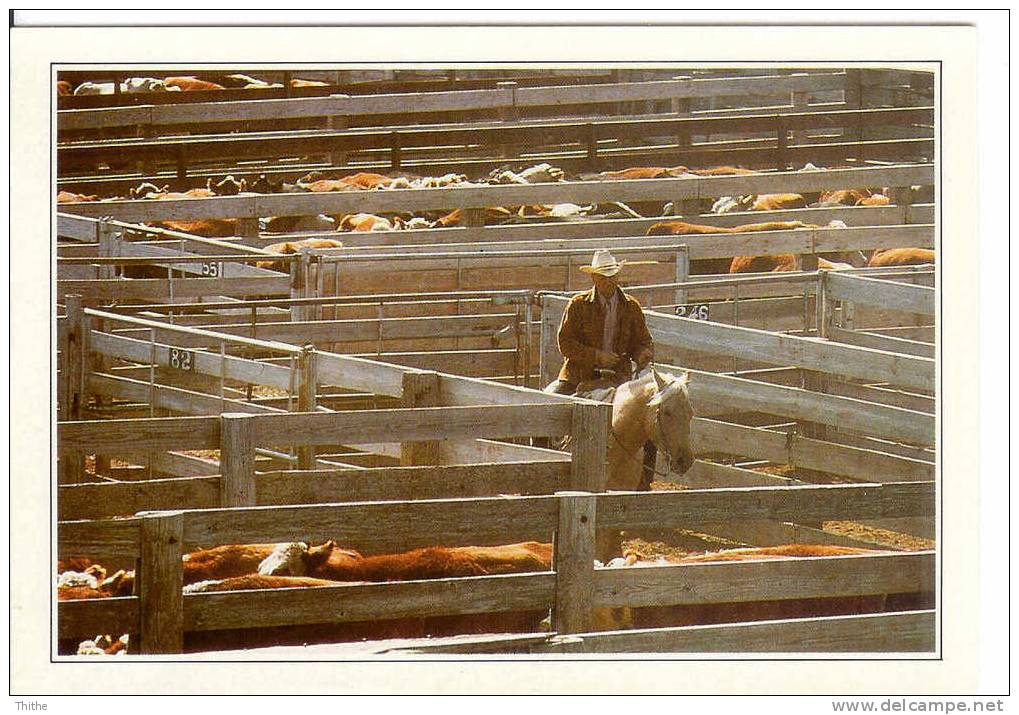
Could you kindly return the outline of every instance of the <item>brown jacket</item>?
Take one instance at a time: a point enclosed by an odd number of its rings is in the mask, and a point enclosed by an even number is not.
[[[558,332],[558,347],[566,360],[559,374],[559,380],[577,383],[595,378],[595,351],[601,348],[604,329],[605,312],[593,289],[574,296],[568,304]],[[645,322],[641,307],[638,301],[617,288],[620,301],[617,308],[618,323],[612,351],[621,356],[620,363],[616,368],[618,374],[628,377],[630,368],[628,360],[632,359],[639,367],[648,364],[653,358],[652,339]]]

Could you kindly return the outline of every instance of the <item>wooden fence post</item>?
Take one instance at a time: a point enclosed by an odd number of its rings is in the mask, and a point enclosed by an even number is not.
[[[793,111],[799,113],[805,113],[809,111],[809,92],[795,90],[791,92],[791,103],[793,107]],[[797,130],[792,133],[792,140],[794,144],[804,145],[808,140],[808,133],[806,129],[801,130]]]
[[[678,117],[687,117],[691,116],[691,98],[688,96],[680,96],[671,99],[671,111]],[[678,152],[684,157],[682,160],[685,164],[685,155],[690,150],[692,143],[692,137],[689,130],[681,130],[675,137]],[[689,93],[688,87],[693,78],[690,76],[679,76],[672,78],[676,81],[683,82],[683,87],[679,92],[685,95]]]
[[[256,490],[254,464],[254,443],[249,414],[243,413],[222,413],[220,417],[221,433],[220,456],[221,486],[221,506],[228,507],[256,506]]]
[[[65,401],[60,406],[60,420],[80,420],[82,383],[82,365],[81,344],[83,315],[82,296],[77,294],[65,296],[65,319],[66,329],[60,347],[63,357],[63,378],[65,385]]]
[[[241,218],[237,219],[237,232],[239,236],[246,238],[258,238],[260,230],[259,220],[256,216],[255,218]]]
[[[142,514],[138,586],[140,621],[140,654],[167,654],[183,652],[183,569],[182,565],[183,547],[183,516],[180,512]]]
[[[65,385],[64,400],[60,407],[60,420],[80,420],[84,404],[84,362],[87,357],[83,352],[83,331],[85,319],[82,310],[82,296],[75,294],[65,296],[65,313],[66,329],[60,347],[63,357],[63,370],[62,379]],[[58,463],[58,483],[65,484],[82,482],[84,475],[84,455],[80,452],[64,452],[59,454]]]
[[[317,360],[314,345],[304,345],[298,359],[298,411],[303,412],[312,412],[316,411],[317,375]],[[311,445],[300,445],[297,450],[298,468],[304,470],[314,469],[316,460],[315,446]]]
[[[290,295],[291,299],[298,299],[303,298],[303,277],[302,268],[300,260],[292,260],[289,262],[290,282]],[[302,316],[303,307],[299,305],[291,305],[290,310],[291,311],[290,320],[295,322],[301,320]]]
[[[573,405],[571,433],[571,464],[570,489],[588,492],[604,492],[608,482],[607,455],[611,429],[612,405],[607,403],[586,403],[578,402]],[[596,556],[605,561],[621,554],[621,536],[618,530],[601,530],[597,536]]]
[[[573,405],[571,435],[571,474],[570,481],[571,489],[594,492],[604,491],[607,481],[606,458],[613,405],[606,403],[577,402]]]
[[[846,68],[845,73],[845,85],[843,97],[847,110],[855,110],[862,109],[865,105],[863,94],[862,78],[863,72],[858,68]],[[863,141],[863,133],[861,123],[858,118],[851,121],[851,125],[843,128],[843,141],[855,143]]]
[[[816,306],[816,325],[818,336],[823,339],[828,339],[830,334],[833,311],[832,302],[829,291],[829,285],[828,270],[822,269],[818,271],[817,283]]]
[[[676,266],[675,281],[678,283],[684,283],[689,280],[690,270],[689,245],[684,244],[678,247],[676,254]],[[687,290],[684,288],[680,288],[675,291],[675,303],[678,305],[683,305],[687,303],[688,299]]]
[[[437,372],[408,372],[403,374],[403,389],[401,406],[405,408],[432,407],[441,406],[440,385]],[[438,465],[440,461],[440,449],[438,440],[425,442],[401,442],[400,461],[402,466]]]
[[[586,147],[586,154],[585,169],[588,171],[595,171],[598,166],[598,154],[597,137],[593,123],[585,123],[583,133],[584,138],[583,142]]]
[[[517,100],[516,93],[518,85],[517,81],[502,81],[497,83],[497,88],[509,92],[509,104],[499,107],[499,117],[501,122],[514,122],[520,120],[520,109],[517,105]],[[513,144],[507,143],[502,143],[497,146],[497,155],[507,159],[513,158],[517,153]]]
[[[592,627],[592,612],[594,601],[594,578],[596,497],[591,494],[572,492],[558,492],[559,511],[557,528],[554,541],[553,566],[556,575],[555,596],[553,611],[553,629],[557,634],[580,633],[589,632]]]
[[[557,340],[558,327],[561,320],[556,318],[548,308],[548,304],[543,299],[541,306],[539,349],[539,384],[537,389],[541,389],[553,380],[562,362],[558,349]]]
[[[338,131],[347,129],[349,125],[347,114],[342,113],[333,113],[328,118],[328,129]],[[348,160],[348,154],[345,150],[333,149],[329,154],[329,164],[334,168],[346,165]],[[342,93],[341,95],[332,95],[330,99],[341,100],[345,103],[349,102],[350,96]]]
[[[776,129],[776,137],[777,141],[776,146],[775,161],[777,171],[786,171],[788,167],[788,155],[789,131],[784,122]]]

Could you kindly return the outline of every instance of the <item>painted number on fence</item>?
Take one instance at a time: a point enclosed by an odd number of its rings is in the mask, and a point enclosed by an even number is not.
[[[677,306],[675,310],[677,316],[706,321],[709,320],[709,304],[689,304]]]
[[[222,274],[222,262],[202,262],[200,265],[201,271],[201,275],[209,277],[220,277]]]
[[[184,350],[176,348],[169,348],[169,364],[171,368],[183,371],[193,371],[195,366],[194,355],[193,351]]]

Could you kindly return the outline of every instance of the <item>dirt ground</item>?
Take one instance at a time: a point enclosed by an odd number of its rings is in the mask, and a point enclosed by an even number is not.
[[[640,535],[624,535],[624,549],[636,551],[649,560],[664,556],[679,557],[694,553],[740,547],[746,544],[716,536],[683,529],[666,529],[654,532],[643,531]],[[849,521],[828,521],[821,524],[824,531],[874,544],[875,550],[884,547],[899,550],[915,551],[935,549],[936,543],[932,540]],[[818,475],[812,472],[809,476],[798,472],[790,465],[764,465],[753,469],[761,472],[791,477],[800,477],[807,481],[819,482]],[[678,491],[684,488],[676,483],[656,481],[652,483],[652,491]],[[836,477],[823,483],[852,483],[849,479],[842,480]]]

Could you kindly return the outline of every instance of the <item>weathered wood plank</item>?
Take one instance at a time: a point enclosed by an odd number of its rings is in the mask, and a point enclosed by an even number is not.
[[[259,505],[306,504],[326,502],[397,499],[431,499],[492,496],[500,494],[550,494],[566,487],[570,468],[567,462],[546,461],[411,467],[389,467],[366,469],[268,472],[256,476]]]
[[[768,653],[823,652],[895,653],[934,652],[936,645],[935,611],[770,621],[753,623],[644,630],[585,635],[579,643],[570,644],[563,638],[563,648],[559,648],[554,638],[548,646],[529,648],[530,653],[578,652],[597,653],[713,652],[722,653],[760,652]]]
[[[138,513],[142,511],[213,508],[220,505],[220,476],[191,478],[147,480],[129,482],[64,485],[58,488],[58,520],[93,519]]]
[[[94,373],[88,377],[90,390],[97,394],[148,403],[150,396],[154,397],[155,407],[185,414],[207,414],[228,411],[264,414],[277,414],[285,412],[284,410],[238,400],[213,396],[163,385],[157,385],[152,390],[147,382]],[[164,446],[164,449],[188,449],[179,442],[171,446]],[[204,444],[190,448],[216,448],[218,444]]]
[[[214,353],[194,352],[194,372],[206,375],[273,387],[286,390],[290,388],[290,370],[288,366],[277,365],[228,355],[223,366],[224,358]],[[158,364],[165,367],[170,365],[170,349],[178,347],[158,342],[153,349],[153,345],[145,340],[93,331],[91,346],[94,351],[104,355],[148,364],[154,356]]]
[[[777,334],[750,328],[722,325],[646,311],[646,320],[656,343],[664,343],[670,346],[780,365],[789,365],[852,378],[885,381],[919,389],[934,389],[934,360],[823,341],[817,339]]]
[[[232,413],[224,413],[220,415],[221,425],[220,465],[222,475],[221,482],[221,506],[228,507],[255,506],[256,502],[256,486],[254,465],[255,451],[253,416],[248,414]]]
[[[737,409],[755,411],[852,429],[874,435],[921,444],[933,444],[936,427],[934,416],[925,413],[795,388],[699,371],[659,366],[660,371],[675,374],[690,372],[688,387],[696,414],[708,414],[712,406],[724,405],[727,410]]]
[[[183,573],[182,554],[183,519],[180,513],[144,516],[140,521],[140,561],[138,578],[140,654],[161,654],[180,653],[183,649]]]
[[[598,511],[599,528],[637,529],[642,528],[689,528],[693,524],[751,519],[816,522],[830,520],[860,519],[911,516],[932,516],[934,512],[933,482],[912,482],[877,485],[823,485],[694,490],[645,494],[609,494],[599,498]]]
[[[613,569],[599,569],[594,573],[595,587],[594,605],[598,607],[632,607],[739,602],[873,595],[896,593],[933,592],[935,585],[935,552],[919,552],[907,554],[876,554],[872,555],[774,559],[751,562],[697,563]]]
[[[834,326],[830,332],[830,338],[836,341],[858,346],[870,348],[887,352],[895,352],[933,359],[937,357],[935,344],[891,336],[881,335],[859,330],[848,330]]]
[[[553,628],[559,633],[572,633],[589,631],[592,626],[592,609],[595,599],[594,567],[595,547],[596,501],[592,494],[566,492],[559,495],[558,524],[554,539],[553,567],[556,573],[553,615]]]
[[[299,507],[277,506],[246,509],[223,509],[189,513],[185,515],[185,542],[188,547],[211,543],[254,543],[291,539],[295,533],[308,541],[334,540],[356,550],[381,553],[437,544],[454,545],[502,544],[528,540],[549,541],[557,520],[558,505],[554,497],[525,497],[499,499],[422,500],[413,502],[372,502]]]
[[[211,295],[227,295],[240,297],[285,294],[289,293],[290,281],[288,277],[236,277],[232,278],[194,278],[174,280],[172,288],[166,279],[110,279],[88,280],[57,280],[57,295],[81,294],[86,301],[101,302],[128,300],[151,302],[169,302],[173,298],[194,298]]]
[[[334,622],[342,622],[512,611],[544,610],[550,606],[555,585],[555,575],[549,574],[517,574],[455,579],[442,579],[388,583],[348,584],[327,587],[193,594],[185,597],[185,629],[196,631]]]
[[[362,411],[354,413],[306,413],[281,415],[255,420],[252,425],[256,444],[285,444],[289,443],[320,444],[334,443],[338,434],[346,444],[363,444],[386,441],[420,441],[476,437],[511,437],[559,435],[569,433],[572,420],[571,406],[534,404],[473,407],[449,407]]]
[[[585,403],[579,402],[572,405],[572,421],[571,428],[567,433],[571,435],[572,468],[570,480],[572,489],[581,491],[594,492],[602,491],[606,488],[609,476],[606,457],[608,448],[608,438],[612,417],[612,405],[599,403]]]
[[[62,422],[58,424],[57,437],[59,448],[70,450],[106,450],[115,451],[122,448],[134,451],[141,450],[198,449],[218,447],[220,430],[217,417],[176,417],[116,420]]]
[[[862,475],[871,480],[887,479],[894,480],[929,480],[934,478],[934,465],[928,462],[901,457],[870,450],[854,448],[755,427],[731,424],[695,417],[691,427],[691,440],[697,454],[724,453],[762,459],[778,464],[789,464],[819,471],[853,477]]]
[[[123,520],[98,522],[88,521],[58,522],[58,553],[60,557],[80,556],[105,558],[118,556],[137,557],[140,553],[139,539],[140,525],[138,520]]]
[[[98,633],[111,634],[138,633],[140,620],[138,597],[118,597],[112,598],[60,601],[57,607],[57,620],[58,638],[63,639],[91,639]]]
[[[828,288],[833,298],[876,306],[886,309],[934,316],[936,305],[934,288],[888,281],[883,281],[867,277],[830,272],[828,276]]]

